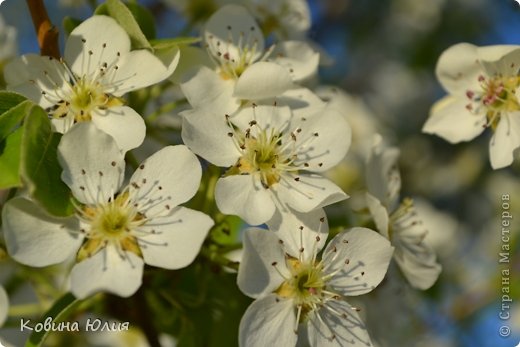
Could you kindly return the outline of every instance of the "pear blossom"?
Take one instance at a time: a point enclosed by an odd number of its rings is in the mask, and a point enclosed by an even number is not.
[[[343,117],[334,110],[328,109],[308,117],[293,116],[288,106],[259,105],[241,109],[233,116],[218,114],[216,110],[199,108],[183,113],[182,137],[185,144],[197,154],[215,165],[228,168],[225,174],[217,181],[215,189],[215,199],[220,212],[237,215],[253,226],[262,224],[274,217],[276,211],[286,214],[291,211],[305,213],[348,198],[346,194],[332,182],[319,174],[337,164],[345,155],[350,143],[350,129]]]
[[[442,54],[438,61],[436,71],[437,77],[443,87],[449,94],[440,100],[432,107],[430,116],[423,128],[423,132],[437,135],[452,143],[471,140],[480,134],[487,128],[491,128],[493,134],[489,144],[489,153],[491,165],[494,169],[502,168],[510,165],[513,161],[513,153],[520,145],[520,101],[517,95],[517,91],[520,84],[519,70],[520,46],[512,46],[503,45],[480,47],[465,43],[460,43],[449,48]]]
[[[437,262],[435,252],[424,240],[427,234],[422,221],[419,217],[411,199],[405,198],[399,205],[399,194],[401,186],[401,180],[397,165],[399,150],[395,148],[385,148],[382,143],[382,138],[377,134],[367,165],[366,177],[368,189],[366,196],[366,203],[379,232],[389,240],[395,248],[394,258],[407,280],[413,287],[424,290],[430,288],[436,281],[441,271],[441,265]]]
[[[195,108],[210,104],[221,112],[232,113],[240,106],[243,100],[260,100],[277,96],[294,87],[294,83],[306,79],[316,73],[320,55],[304,42],[296,41],[283,41],[266,49],[263,34],[255,20],[244,7],[237,5],[228,5],[223,7],[208,20],[203,35],[204,42],[209,55],[213,62],[212,66],[198,66],[180,87],[186,96],[191,106]]]
[[[124,105],[123,95],[131,91],[157,83],[170,76],[178,61],[178,51],[172,51],[163,57],[165,62],[146,50],[138,50],[130,51],[130,38],[114,19],[106,16],[94,16],[86,20],[72,31],[66,43],[63,59],[27,54],[11,62],[5,69],[5,78],[9,88],[26,96],[45,108],[51,118],[55,130],[61,133],[67,132],[75,123],[91,121],[101,130],[114,137],[120,148],[125,151],[137,147],[143,142],[145,135],[145,125],[141,116],[131,108]]]
[[[16,261],[30,266],[39,267],[60,263],[72,256],[76,256],[76,262],[71,271],[71,290],[78,298],[84,298],[98,291],[108,291],[124,297],[132,295],[141,285],[144,264],[170,269],[177,269],[189,265],[197,254],[213,222],[207,215],[178,205],[190,199],[198,189],[201,177],[201,167],[195,155],[182,145],[165,147],[151,156],[140,165],[126,186],[122,188],[124,175],[124,158],[112,137],[100,131],[91,123],[82,123],[74,127],[63,136],[58,148],[59,159],[63,168],[62,179],[69,186],[76,201],[76,214],[67,218],[59,218],[47,215],[41,207],[26,198],[20,197],[9,200],[3,210],[4,233],[8,252]]]
[[[9,306],[9,302],[7,294],[4,289],[0,284],[0,327],[3,325],[6,320]]]
[[[365,325],[357,313],[358,309],[344,300],[345,296],[358,296],[371,291],[383,280],[394,250],[386,239],[370,229],[362,228],[353,228],[339,233],[329,243],[320,257],[318,255],[324,246],[328,230],[324,231],[326,235],[313,233],[295,224],[282,234],[279,229],[271,232],[258,228],[250,228],[244,232],[244,254],[239,270],[237,282],[242,292],[256,300],[250,305],[242,318],[239,329],[239,345],[250,347],[301,345],[306,342],[312,346],[372,346],[371,342]],[[302,242],[287,248],[294,240],[287,240],[284,236],[295,233]]]

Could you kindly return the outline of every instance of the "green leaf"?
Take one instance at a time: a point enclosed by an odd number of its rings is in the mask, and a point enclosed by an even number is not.
[[[151,40],[150,42],[151,44],[154,49],[167,49],[179,46],[180,45],[189,45],[200,42],[202,38],[198,37],[176,37],[178,38],[161,39]]]
[[[237,244],[239,237],[239,231],[243,225],[243,221],[239,217],[231,215],[227,215],[222,221],[218,223],[211,229],[210,236],[211,240],[216,243],[223,246]]]
[[[57,158],[57,147],[61,138],[61,134],[52,132],[50,121],[44,110],[38,106],[34,106],[30,111],[24,123],[24,132],[22,140],[21,159],[21,175],[24,182],[27,186],[32,197],[42,205],[46,211],[55,216],[66,216],[70,215],[75,211],[71,201],[71,194],[69,189],[61,179],[60,176],[62,170]]]
[[[27,114],[29,110],[33,103],[27,100],[11,108],[7,111],[0,115],[0,141],[4,140],[16,127]]]
[[[11,92],[5,91],[0,91],[0,115],[27,99],[25,97],[19,94]]]
[[[156,36],[155,19],[151,12],[145,7],[135,2],[131,2],[126,4],[126,5],[131,12],[138,24],[146,38],[149,40],[155,39]]]
[[[72,31],[80,24],[82,23],[82,21],[76,18],[65,16],[62,23],[67,36],[69,36]]]
[[[75,298],[71,293],[67,293],[58,300],[43,316],[39,323],[45,324],[45,319],[51,318],[53,323],[57,323],[62,322],[73,312],[76,307],[81,301]],[[25,347],[41,347],[45,339],[48,335],[51,329],[42,329],[40,332],[33,331],[26,342]]]
[[[19,128],[4,140],[0,141],[0,190],[21,186],[21,181],[19,173],[20,167],[20,163],[21,143],[23,132],[23,128]]]
[[[151,49],[151,46],[131,11],[124,3],[119,0],[108,0],[106,3],[106,9],[102,8],[98,8],[96,11],[96,14],[101,14],[106,10],[108,15],[115,19],[128,34],[130,38],[132,43],[132,47],[136,49],[143,49],[141,48]]]

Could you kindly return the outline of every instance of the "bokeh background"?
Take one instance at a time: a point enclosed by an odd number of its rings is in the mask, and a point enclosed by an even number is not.
[[[364,312],[372,336],[381,346],[400,347],[516,347],[520,342],[520,269],[519,240],[520,228],[520,159],[510,168],[493,171],[489,164],[487,149],[490,136],[488,131],[472,142],[452,145],[439,138],[421,133],[421,128],[428,116],[431,105],[444,94],[435,77],[435,64],[441,52],[458,42],[469,42],[477,45],[520,44],[520,6],[512,0],[308,0],[312,25],[303,35],[314,42],[324,53],[319,79],[320,83],[336,86],[359,98],[387,141],[401,150],[400,167],[403,183],[402,195],[414,198],[429,229],[428,240],[436,249],[444,270],[435,286],[426,292],[418,292],[400,284],[386,283],[382,289],[364,300],[373,301]],[[187,12],[186,1],[166,0],[137,1],[149,8],[156,18],[157,37],[196,35],[201,24],[218,4],[212,1],[195,0],[190,2],[197,11]],[[38,48],[25,1],[7,0],[0,6],[0,13],[6,24],[16,28],[19,54],[37,52]],[[51,19],[63,34],[62,21],[65,16],[83,19],[91,15],[95,1],[60,0],[46,2]],[[508,210],[513,216],[510,232],[510,264],[499,263],[501,247],[501,214],[504,210],[502,198],[507,193],[510,197]],[[510,295],[514,301],[510,309],[511,317],[507,322],[500,319],[501,269],[510,269]],[[332,173],[350,195],[360,188],[349,175],[356,175],[347,169]],[[512,330],[510,337],[500,337],[499,328],[506,323]],[[330,210],[333,219],[338,217],[349,206],[345,205]],[[317,79],[308,85],[316,87]],[[353,108],[344,112],[359,112]]]

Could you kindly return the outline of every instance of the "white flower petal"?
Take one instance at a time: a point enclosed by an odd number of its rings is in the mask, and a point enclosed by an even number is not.
[[[141,285],[144,263],[142,259],[136,255],[130,252],[119,254],[114,245],[108,245],[93,256],[82,261],[73,267],[71,273],[71,291],[77,298],[82,299],[101,291],[112,293],[122,297],[128,297],[135,293]]]
[[[132,176],[130,180],[130,197],[134,203],[139,204],[138,210],[149,216],[154,215],[162,211],[168,214],[167,210],[172,209],[178,205],[187,201],[193,197],[199,188],[202,172],[200,163],[196,156],[184,145],[179,145],[175,146],[167,146],[158,151],[144,161]]]
[[[450,47],[441,54],[437,63],[436,70],[436,75],[438,80],[447,91],[452,94],[464,95],[467,90],[479,90],[478,76],[484,73],[478,59],[478,48],[474,45],[466,43],[460,43]]]
[[[341,188],[336,185],[331,181],[319,175],[302,173],[298,175],[285,175],[281,181],[271,187],[279,199],[297,211],[302,212],[309,212],[315,209],[322,207],[347,199],[348,195],[341,190]]]
[[[203,107],[207,109],[211,109],[215,114],[231,114],[239,108],[240,102],[237,98],[233,96],[235,85],[235,81],[230,79],[224,79],[216,72],[205,66],[200,66],[191,72],[186,74],[184,78],[185,82],[180,84],[181,90],[186,97],[190,105],[194,108]]]
[[[276,290],[282,283],[284,279],[280,274],[280,272],[288,277],[290,274],[286,266],[284,248],[280,245],[278,236],[274,233],[268,230],[257,228],[248,228],[243,235],[243,242],[244,250],[238,273],[237,282],[238,286],[243,293],[253,298],[257,298],[268,294]],[[276,264],[276,267],[272,264]]]
[[[274,62],[283,66],[288,70],[293,81],[298,82],[309,78],[317,73],[319,62],[320,54],[311,47],[310,45],[303,41],[285,41],[276,45],[276,46],[272,54],[275,57]]]
[[[130,107],[124,106],[119,106],[117,107],[111,107],[104,110],[97,109],[92,115],[92,121],[96,126],[99,129],[113,137],[121,151],[125,152],[140,146],[143,142],[146,134],[146,127],[144,121],[140,115]]]
[[[276,294],[272,294],[256,300],[249,306],[241,320],[239,330],[239,346],[246,347],[284,346],[288,347],[295,346],[297,341],[297,335],[294,331],[296,324],[296,317],[293,300],[279,298]]]
[[[128,35],[120,25],[113,19],[107,16],[102,16],[96,15],[86,20],[74,29],[71,33],[65,45],[64,58],[69,65],[72,71],[78,76],[90,75],[98,73],[99,69],[105,62],[109,65],[116,64],[120,57],[126,55],[130,50],[130,40]]]
[[[215,165],[227,167],[234,165],[240,157],[240,153],[228,134],[231,130],[227,124],[226,119],[224,114],[216,113],[209,109],[203,108],[199,108],[192,110],[183,112],[182,138],[184,143],[195,153]]]
[[[283,241],[285,251],[295,258],[301,258],[304,260],[310,260],[316,252],[322,249],[328,236],[328,223],[324,209],[319,208],[306,213],[301,213],[294,210],[289,207],[279,207],[275,213],[272,219],[267,222],[269,229],[273,231],[279,239]]]
[[[293,87],[292,79],[287,69],[275,63],[267,62],[258,62],[249,66],[238,79],[236,83],[233,96],[240,99],[249,100],[259,100],[277,96],[282,94],[289,89]]]
[[[312,312],[307,325],[309,342],[311,346],[323,346],[332,347],[336,346],[363,347],[372,346],[372,344],[365,325],[353,307],[344,301],[332,300],[325,304],[318,312]],[[319,315],[322,319],[317,319]]]
[[[385,206],[383,206],[381,202],[376,198],[370,194],[371,193],[366,192],[365,197],[367,206],[374,221],[378,231],[384,236],[388,239],[389,237],[389,217],[388,212]]]
[[[338,271],[328,284],[332,289],[345,296],[355,296],[367,293],[374,289],[383,279],[387,271],[392,255],[394,249],[386,238],[371,230],[366,228],[356,227],[348,231],[344,231],[335,236],[327,246],[323,256],[326,273],[330,273]]]
[[[67,74],[64,66],[57,60],[53,58],[31,54],[27,54],[8,63],[4,69],[4,77],[7,84],[7,89],[20,93],[44,108],[54,105],[61,97],[56,96],[57,93],[63,95],[64,91],[70,90],[66,85],[66,78]]]
[[[157,83],[167,78],[172,73],[178,59],[178,50],[176,55],[171,56],[168,67],[157,57],[150,52],[144,49],[129,52],[121,56],[115,65],[119,68],[111,73],[107,73],[101,80],[101,83],[107,86],[105,91],[116,96],[121,96],[128,92],[149,86]]]
[[[492,51],[491,56],[496,56],[496,59],[482,60],[481,64],[488,77],[500,75],[503,76],[517,76],[519,68],[520,46],[490,46],[479,48],[479,54],[481,50]]]
[[[251,175],[233,175],[221,178],[217,181],[215,189],[215,198],[217,206],[222,213],[237,215],[246,221],[249,225],[259,225],[268,221],[273,215],[275,211],[275,205],[272,199],[270,191],[262,186],[260,180]]]
[[[23,264],[36,267],[42,267],[54,264],[61,263],[77,251],[84,237],[79,235],[79,223],[76,217],[60,218],[50,216],[40,207],[33,202],[24,198],[15,198],[8,201],[5,205],[2,212],[3,229],[8,253],[17,261]]]
[[[366,180],[368,192],[381,202],[389,211],[393,211],[398,203],[401,186],[401,177],[397,166],[400,153],[399,149],[392,147],[387,147],[383,144],[383,140],[381,136],[377,134],[374,136],[372,148],[367,161],[366,170]]]
[[[483,61],[490,62],[501,60],[503,57],[520,48],[520,46],[516,45],[491,45],[489,46],[477,47],[477,52],[478,58]]]
[[[252,16],[244,7],[237,5],[228,5],[223,7],[211,16],[206,24],[204,32],[204,38],[209,50],[214,57],[220,60],[233,61],[239,62],[241,53],[244,46],[254,50],[249,52],[252,61],[258,60],[262,55],[264,51],[264,38],[261,30]],[[227,58],[223,57],[227,54]]]
[[[8,311],[9,307],[9,302],[7,294],[2,286],[0,286],[0,327],[3,325],[7,318]]]
[[[205,238],[214,223],[210,217],[201,212],[182,207],[178,207],[169,216],[154,218],[138,229],[147,231],[149,235],[140,237],[138,241],[146,264],[168,269],[177,269],[185,267],[192,263],[198,253]]]
[[[503,113],[493,136],[491,140],[490,139],[489,149],[491,165],[493,169],[498,169],[509,166],[514,161],[514,152],[520,145],[520,112],[514,112],[509,114]]]
[[[485,114],[476,115],[465,108],[468,103],[466,99],[446,96],[434,104],[431,110],[431,114],[423,127],[422,132],[437,135],[452,143],[471,140],[483,132],[486,121]]]
[[[180,84],[182,90],[182,83],[187,81],[186,75],[194,69],[198,69],[200,67],[213,67],[214,65],[209,56],[206,50],[199,47],[181,45],[178,48],[180,52],[179,56],[179,60],[176,68],[172,75],[168,78],[175,84]],[[232,88],[231,89],[231,94],[234,87],[234,83],[231,83]],[[214,71],[210,70],[214,75],[218,75]],[[197,92],[195,87],[192,92]]]
[[[296,165],[301,165],[308,164],[306,170],[317,172],[322,172],[331,168],[340,162],[346,155],[351,143],[351,129],[344,117],[340,112],[333,108],[328,107],[325,110],[317,109],[321,112],[305,120],[297,119],[293,118],[293,122],[289,129],[301,128],[301,132],[297,135],[297,140],[295,145],[298,149],[298,158],[295,162]]]
[[[429,289],[437,280],[442,270],[441,265],[436,262],[435,252],[423,243],[417,245],[411,245],[414,249],[413,251],[408,249],[406,250],[400,248],[396,248],[395,254],[394,258],[399,266],[402,272],[410,284],[415,288],[423,290]]]
[[[75,124],[62,138],[58,147],[58,158],[63,170],[61,177],[71,190],[75,198],[82,203],[91,204],[104,203],[118,191],[123,181],[125,164],[123,155],[112,137],[101,131],[93,124],[89,122]]]
[[[271,105],[260,105],[252,107],[244,107],[235,113],[231,119],[232,123],[245,132],[246,128],[251,128],[251,134],[256,135],[260,129],[265,131],[268,135],[272,130],[276,133],[286,130],[292,115],[290,107],[284,106],[275,106]],[[250,126],[251,121],[256,121],[257,126]]]
[[[306,88],[296,88],[294,89],[290,89],[283,93],[283,94],[272,99],[266,99],[261,103],[273,105],[275,101],[278,105],[285,106],[289,106],[294,116],[294,117],[305,118],[313,116],[320,113],[326,106],[326,103],[310,90]]]
[[[180,47],[172,47],[174,48],[162,49],[156,49],[154,52],[155,57],[159,59],[166,68],[165,76],[161,79],[162,81],[166,75],[169,79],[176,70],[179,63],[181,54],[180,51]]]

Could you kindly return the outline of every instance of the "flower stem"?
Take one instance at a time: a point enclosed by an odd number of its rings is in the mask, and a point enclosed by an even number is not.
[[[60,57],[58,38],[59,33],[56,27],[51,22],[47,13],[43,0],[27,0],[27,2],[37,36],[41,55],[50,56],[59,59]]]

